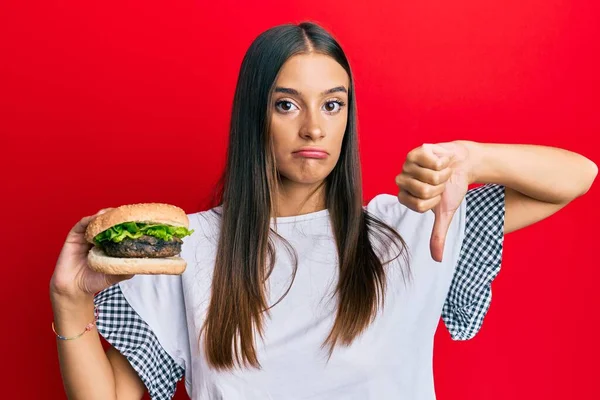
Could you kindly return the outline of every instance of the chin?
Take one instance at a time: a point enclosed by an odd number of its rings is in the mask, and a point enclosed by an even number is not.
[[[284,181],[292,182],[296,184],[309,185],[316,185],[322,182],[327,178],[328,174],[316,174],[308,176],[304,174],[288,174],[280,173]]]
[[[311,185],[309,186],[317,185],[324,181],[325,177],[321,178],[303,179],[298,178],[292,179],[286,179],[290,182],[303,185]]]
[[[320,183],[326,179],[330,175],[336,165],[330,162],[325,163],[309,162],[298,163],[294,162],[295,163],[279,163],[279,173],[283,180],[286,180],[297,184],[308,185],[315,185]]]

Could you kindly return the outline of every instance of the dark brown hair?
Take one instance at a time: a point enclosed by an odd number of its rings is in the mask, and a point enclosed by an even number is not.
[[[408,259],[405,242],[396,231],[365,211],[363,204],[357,130],[356,105],[352,73],[347,59],[339,44],[327,31],[312,22],[296,25],[286,24],[269,29],[256,38],[244,57],[238,79],[232,111],[226,167],[220,183],[217,201],[221,206],[221,228],[212,283],[211,299],[203,328],[205,353],[210,365],[218,369],[228,369],[238,365],[260,366],[255,347],[256,336],[263,333],[263,319],[272,305],[266,304],[265,283],[275,263],[274,238],[282,239],[271,227],[271,217],[276,215],[274,198],[277,192],[278,178],[269,130],[271,96],[278,73],[285,62],[294,55],[315,52],[330,56],[346,70],[350,79],[347,126],[339,160],[325,182],[326,201],[338,250],[339,278],[335,293],[338,306],[336,318],[330,333],[323,343],[331,353],[337,344],[349,345],[372,322],[383,303],[386,285],[384,265],[403,255],[408,273]],[[393,257],[383,262],[373,246],[373,241]],[[296,254],[286,241],[287,248],[297,266]]]

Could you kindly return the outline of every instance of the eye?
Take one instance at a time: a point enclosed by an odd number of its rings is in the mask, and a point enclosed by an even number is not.
[[[343,106],[345,106],[345,103],[339,100],[333,100],[325,103],[323,107],[326,112],[332,114],[334,114],[340,111]]]
[[[276,103],[276,108],[281,111],[285,113],[285,112],[289,112],[293,110],[294,108],[298,109],[297,108],[292,102],[285,100],[281,100],[277,102]]]

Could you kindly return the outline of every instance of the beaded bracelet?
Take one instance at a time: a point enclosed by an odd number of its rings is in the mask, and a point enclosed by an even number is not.
[[[96,324],[98,320],[98,309],[96,306],[94,312],[95,316],[94,321],[87,324],[84,330],[84,331],[77,335],[72,337],[65,337],[60,335],[56,332],[54,322],[52,322],[52,329],[58,339],[63,340],[73,340],[78,338],[85,334],[87,332],[91,330]]]

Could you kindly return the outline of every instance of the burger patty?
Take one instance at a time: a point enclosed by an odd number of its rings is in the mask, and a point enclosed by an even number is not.
[[[127,238],[118,243],[107,241],[102,243],[102,247],[107,256],[125,258],[164,258],[178,255],[181,251],[182,240],[174,236],[172,241],[167,241],[151,236],[143,236],[137,239],[133,239]]]

